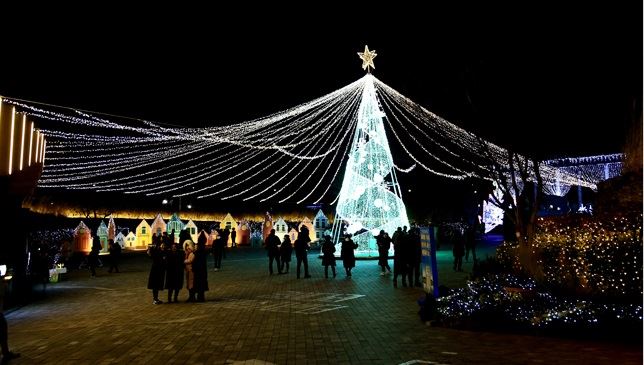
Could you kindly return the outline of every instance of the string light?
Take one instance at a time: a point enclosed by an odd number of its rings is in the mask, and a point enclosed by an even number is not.
[[[15,121],[15,107],[13,107],[12,110],[11,126],[10,131],[10,136],[9,134],[10,140],[8,168],[8,175],[12,174],[13,152],[14,129]]]
[[[29,124],[31,125],[30,129],[29,150],[29,155],[28,162],[28,166],[31,166],[32,156],[32,147],[34,127],[34,123],[32,122]],[[1,101],[0,99],[0,103],[1,105]]]
[[[21,172],[23,168],[24,152],[25,135],[26,123],[26,115],[23,114],[23,118],[21,135],[20,152],[20,160],[19,169]]]
[[[358,245],[357,254],[369,254],[371,250],[369,244],[374,238],[373,230],[384,230],[393,234],[397,226],[410,226],[400,192],[393,165],[393,160],[385,132],[382,112],[379,107],[372,75],[367,74],[357,117],[357,122],[338,200],[332,234],[338,250],[341,239],[343,222],[348,222],[347,233],[354,234],[352,240]],[[387,188],[393,188],[394,193]]]

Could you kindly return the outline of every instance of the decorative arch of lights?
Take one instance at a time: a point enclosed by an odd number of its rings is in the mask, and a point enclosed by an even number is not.
[[[418,167],[441,177],[458,180],[471,177],[492,180],[495,167],[508,168],[508,151],[449,122],[419,105],[368,73],[359,80],[319,98],[265,117],[227,125],[201,128],[172,127],[151,121],[113,116],[3,97],[2,102],[41,122],[40,132],[47,136],[46,164],[39,182],[39,188],[110,191],[151,196],[206,198],[285,203],[337,204],[337,222],[345,221],[353,232],[363,232],[364,238],[356,237],[362,251],[369,252],[375,248],[368,241],[375,231],[382,229],[392,233],[396,226],[409,224],[395,173],[405,173]],[[620,173],[621,154],[586,158],[544,161],[539,167],[548,193],[564,195],[572,184],[596,189],[597,182]],[[404,156],[392,156],[390,142]]]

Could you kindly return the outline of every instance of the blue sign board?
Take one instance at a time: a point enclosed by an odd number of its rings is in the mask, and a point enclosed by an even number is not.
[[[420,234],[422,251],[421,266],[421,271],[423,279],[423,287],[426,293],[438,298],[438,274],[436,256],[436,240],[434,227],[420,227]]]

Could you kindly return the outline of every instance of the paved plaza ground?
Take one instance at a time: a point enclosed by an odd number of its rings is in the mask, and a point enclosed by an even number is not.
[[[146,289],[150,261],[144,253],[130,254],[123,257],[120,274],[108,274],[105,268],[99,269],[97,278],[90,278],[88,271],[73,271],[61,282],[49,285],[45,296],[25,306],[8,311],[9,341],[12,350],[23,354],[11,364],[364,364],[531,364],[642,364],[642,350],[640,345],[588,341],[510,334],[465,331],[425,325],[419,318],[417,300],[424,294],[420,288],[394,288],[390,276],[380,277],[377,261],[358,261],[352,278],[346,279],[340,262],[336,279],[325,279],[320,261],[314,253],[309,256],[312,278],[297,280],[293,268],[290,274],[269,276],[265,250],[238,247],[227,254],[222,271],[214,272],[209,258],[209,286],[205,303],[179,303],[152,305],[151,291]],[[452,286],[464,284],[467,273],[455,273],[450,269],[451,252],[445,248],[439,252],[439,280]],[[494,250],[488,247],[481,250],[479,257]],[[179,297],[185,300],[188,293],[184,290]],[[465,263],[465,271],[471,270],[471,263]],[[159,296],[165,302],[166,292]]]

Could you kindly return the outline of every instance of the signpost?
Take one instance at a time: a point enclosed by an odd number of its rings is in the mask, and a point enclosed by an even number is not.
[[[434,297],[438,297],[438,277],[436,257],[436,240],[434,227],[420,227],[420,233],[422,252],[421,265],[421,269],[423,280],[423,287],[426,293]]]

